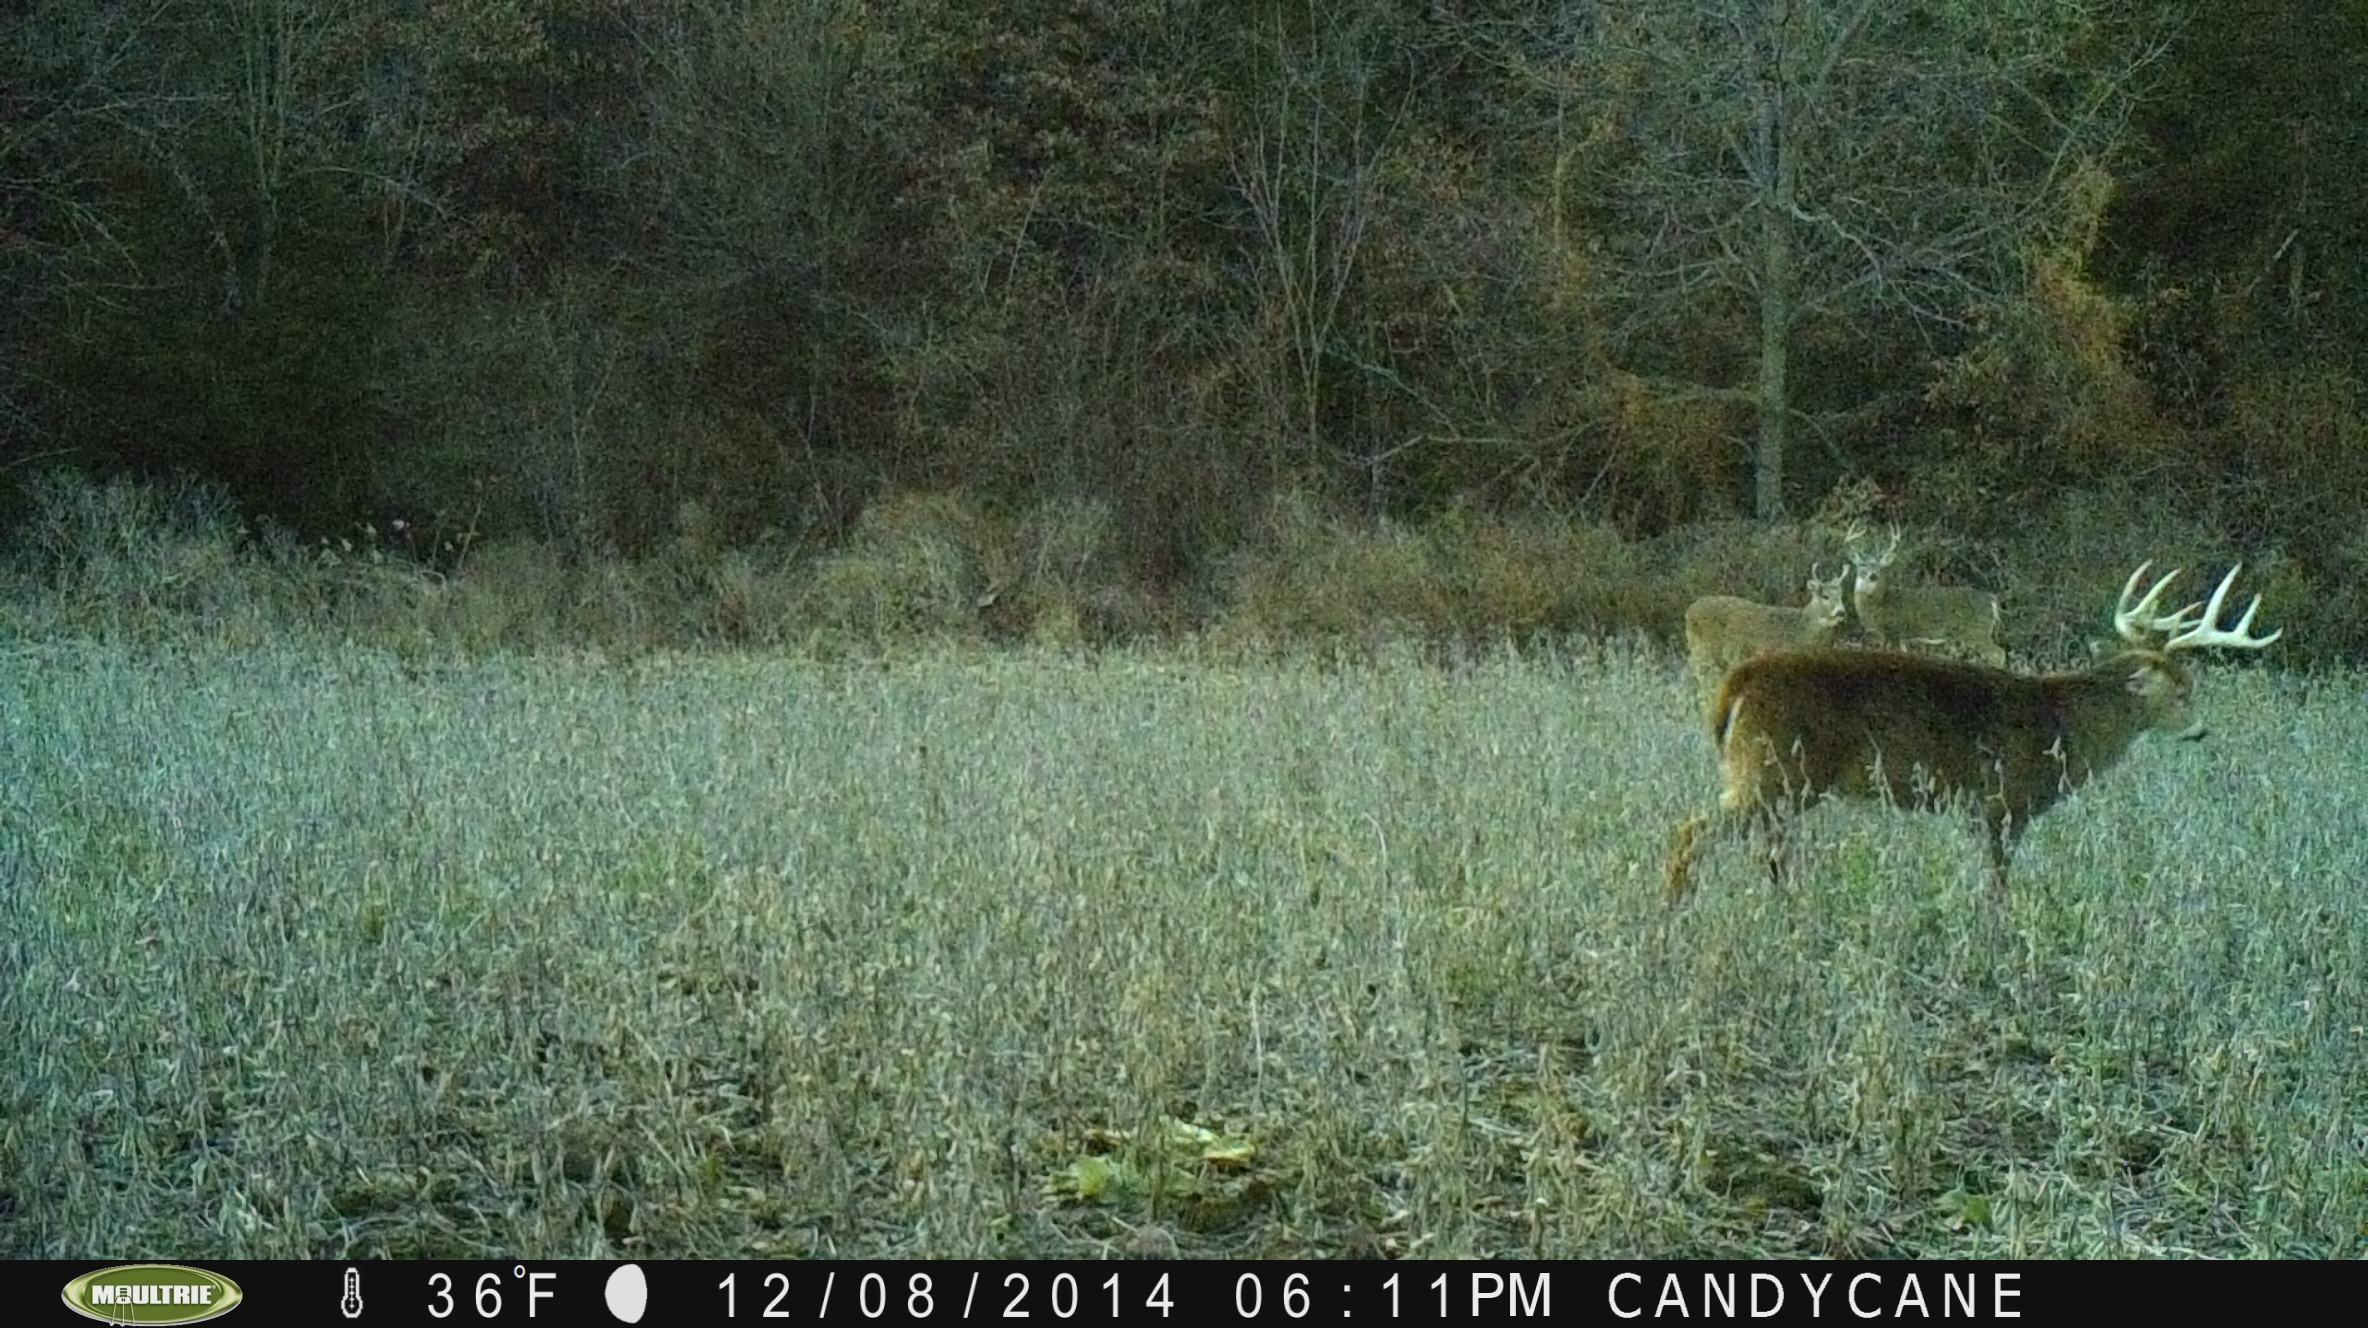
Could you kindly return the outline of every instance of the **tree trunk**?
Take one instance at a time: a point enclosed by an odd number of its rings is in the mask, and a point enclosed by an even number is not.
[[[1760,320],[1759,377],[1757,396],[1758,429],[1754,482],[1755,514],[1762,520],[1783,516],[1783,477],[1789,407],[1787,380],[1789,327],[1792,317],[1795,278],[1792,224],[1794,202],[1791,164],[1785,141],[1786,88],[1781,44],[1768,52],[1768,81],[1763,85],[1759,130],[1762,230],[1759,281]]]

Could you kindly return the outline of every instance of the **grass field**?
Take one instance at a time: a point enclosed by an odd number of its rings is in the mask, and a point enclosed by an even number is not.
[[[1988,908],[1971,824],[1862,806],[1821,809],[1801,833],[1799,886],[1779,892],[1735,846],[1708,858],[1691,905],[1665,910],[1659,873],[1671,826],[1712,799],[1715,773],[1675,662],[1642,655],[1325,663],[960,652],[875,663],[742,657],[518,658],[421,666],[365,651],[220,652],[58,645],[0,655],[0,1256],[108,1258],[1023,1255],[1846,1256],[2130,1255],[2357,1256],[2368,1248],[2368,759],[2359,682],[2214,668],[2203,686],[2212,742],[2142,745],[2025,840],[2010,905]]]

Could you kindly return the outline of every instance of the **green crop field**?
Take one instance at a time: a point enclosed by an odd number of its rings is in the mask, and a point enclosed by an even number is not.
[[[868,661],[729,656],[523,657],[421,665],[371,651],[55,646],[0,654],[0,1255],[17,1257],[1178,1256],[2358,1255],[2368,1248],[2368,751],[2360,681],[2206,666],[2206,744],[2148,743],[2039,823],[2018,852],[2013,898],[1992,908],[1971,823],[1856,804],[1806,818],[1794,888],[1775,889],[1740,844],[1708,857],[1689,905],[1665,908],[1660,873],[1672,826],[1712,801],[1716,773],[1676,662],[1641,654],[1320,661],[959,651]]]

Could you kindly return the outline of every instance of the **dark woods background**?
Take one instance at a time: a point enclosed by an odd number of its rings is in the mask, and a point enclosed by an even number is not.
[[[1860,0],[1006,0],[29,0],[0,12],[0,440],[21,584],[91,577],[129,528],[182,532],[145,594],[210,557],[498,583],[506,608],[450,626],[463,638],[779,639],[814,626],[1107,636],[1227,622],[1254,632],[1355,632],[1379,620],[1439,635],[1673,628],[1687,597],[1714,588],[1790,601],[1841,517],[1905,523],[1919,574],[2002,589],[2025,647],[2091,631],[2137,559],[2250,564],[2301,660],[2368,648],[2368,74],[2368,6],[2349,0],[1864,3]]]

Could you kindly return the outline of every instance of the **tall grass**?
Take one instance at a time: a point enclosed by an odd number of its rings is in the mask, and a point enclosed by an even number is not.
[[[229,650],[25,645],[0,661],[0,1256],[153,1257],[932,1255],[2358,1255],[2368,1208],[2368,910],[2358,878],[2368,799],[2356,687],[2225,671],[2206,682],[2213,743],[2139,750],[2034,829],[2003,912],[1986,911],[1974,832],[1951,819],[1836,806],[1807,819],[1797,890],[1772,890],[1743,851],[1712,855],[1690,907],[1664,911],[1658,879],[1669,827],[1710,799],[1713,770],[1676,665],[1619,655],[1356,662],[944,651],[894,661],[583,655],[426,664],[364,649]]]

